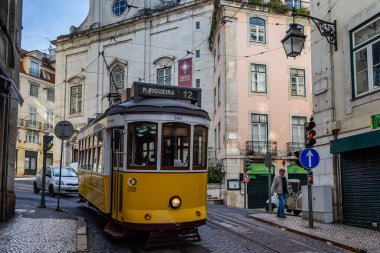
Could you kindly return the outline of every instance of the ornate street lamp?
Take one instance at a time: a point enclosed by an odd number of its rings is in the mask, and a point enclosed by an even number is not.
[[[314,22],[318,29],[321,35],[325,37],[329,43],[334,45],[336,51],[337,50],[336,31],[336,20],[333,22],[329,22],[310,16],[302,14],[297,14],[295,8],[293,8],[292,13],[293,18],[293,22],[290,26],[285,37],[281,42],[282,42],[287,57],[297,57],[301,53],[305,40],[307,36],[303,34],[303,32],[298,28],[298,24],[294,22],[295,16],[299,16],[306,17],[310,19]]]

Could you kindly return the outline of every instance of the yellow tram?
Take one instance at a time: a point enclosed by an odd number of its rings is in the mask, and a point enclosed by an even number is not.
[[[116,237],[122,237],[130,231],[148,231],[150,235],[148,242],[152,244],[165,241],[181,240],[195,241],[200,240],[197,227],[206,223],[207,167],[207,146],[209,117],[206,111],[200,108],[201,89],[159,85],[135,82],[128,93],[130,97],[126,102],[113,104],[105,112],[82,129],[79,134],[79,196],[109,218],[105,231]]]

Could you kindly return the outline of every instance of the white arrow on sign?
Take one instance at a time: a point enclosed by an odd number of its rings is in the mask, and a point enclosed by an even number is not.
[[[313,155],[310,149],[306,155],[309,159],[308,162],[309,160],[309,167],[312,167],[312,159]]]

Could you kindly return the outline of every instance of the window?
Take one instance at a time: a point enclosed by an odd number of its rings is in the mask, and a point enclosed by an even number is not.
[[[26,142],[29,143],[39,144],[39,136],[38,132],[28,131],[26,133]]]
[[[207,161],[207,128],[203,126],[194,126],[194,133],[193,154],[193,168],[196,169],[206,169]]]
[[[31,61],[30,64],[29,74],[35,77],[39,77],[40,76],[39,65],[37,62]]]
[[[82,87],[80,84],[79,86],[75,86],[71,87],[70,98],[70,114],[77,114],[82,112]]]
[[[214,49],[214,53],[213,57],[215,58],[213,58],[214,62],[213,60],[214,66],[214,73],[216,70],[216,49]]]
[[[50,80],[50,73],[45,71],[43,71],[44,78],[47,80]]]
[[[218,126],[218,132],[217,139],[218,145],[218,149],[221,149],[221,137],[220,139],[221,133],[221,124],[219,121]]]
[[[198,59],[200,58],[200,50],[196,50],[195,53],[195,58]]]
[[[121,66],[117,66],[111,71],[110,78],[110,92],[115,93],[121,93],[121,92],[124,88],[124,83],[125,77],[124,72],[125,74],[125,69]]]
[[[264,20],[260,18],[250,18],[250,41],[252,42],[256,42],[265,43],[265,35],[266,37],[265,30],[265,20]]]
[[[217,46],[218,50],[218,62],[220,58],[220,33],[218,36]]]
[[[171,85],[171,67],[166,67],[157,70],[157,82],[160,84],[167,85]]]
[[[354,91],[355,96],[358,96],[375,91],[380,88],[380,16],[378,18],[366,24],[351,32],[352,36],[353,45],[351,49],[352,59],[353,57]]]
[[[304,137],[305,131],[304,133],[305,129],[306,117],[302,117],[294,116],[292,118],[292,142],[297,143],[303,144],[305,141],[305,135]]]
[[[26,149],[25,153],[24,168],[24,174],[29,175],[35,175],[37,171],[37,164],[38,152],[28,151]]]
[[[251,64],[251,92],[258,92],[265,93],[267,92],[266,77],[266,66],[264,65],[255,64]]]
[[[52,89],[48,88],[47,91],[47,101],[49,101],[54,102],[55,100],[55,93],[54,89]]]
[[[200,79],[196,79],[196,88],[200,88],[201,83],[200,85]]]
[[[219,75],[218,82],[218,105],[220,105],[221,90],[220,89],[220,77]]]
[[[128,168],[134,167],[138,166],[138,168],[147,169],[156,169],[156,165],[157,145],[157,123],[141,122],[137,122],[128,124]]]
[[[268,134],[268,116],[265,114],[252,114],[251,117],[252,141],[255,142],[253,146],[260,147],[264,146],[265,147],[267,146]]]
[[[29,120],[28,125],[32,125],[36,126],[37,124],[37,108],[33,107],[30,107],[29,110]]]
[[[54,122],[53,124],[54,117],[54,113],[52,112],[47,112],[47,118],[46,122],[48,130],[49,129],[53,129],[53,128]]]
[[[200,29],[200,23],[198,20],[195,24],[195,29]]]
[[[217,101],[216,96],[217,92],[216,94],[216,88],[214,88],[214,112],[216,112],[217,104],[216,106]]]
[[[162,125],[162,159],[161,157],[162,165],[162,169],[189,169],[189,155],[190,157],[189,145],[190,125],[185,124],[181,123],[166,123]]]
[[[118,16],[122,15],[126,10],[128,6],[127,0],[115,0],[112,7],[112,10],[115,15]]]
[[[38,97],[38,85],[36,84],[32,84],[31,82],[30,87],[30,96]]]
[[[294,96],[305,96],[305,71],[300,69],[290,69],[291,87],[291,95]]]

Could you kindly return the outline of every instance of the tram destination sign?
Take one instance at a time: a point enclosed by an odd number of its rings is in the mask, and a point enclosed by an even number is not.
[[[139,101],[144,97],[155,97],[175,99],[184,100],[188,100],[200,106],[201,100],[201,89],[175,86],[170,86],[154,84],[144,83],[138,82],[134,82],[131,91],[131,96],[135,102]]]

